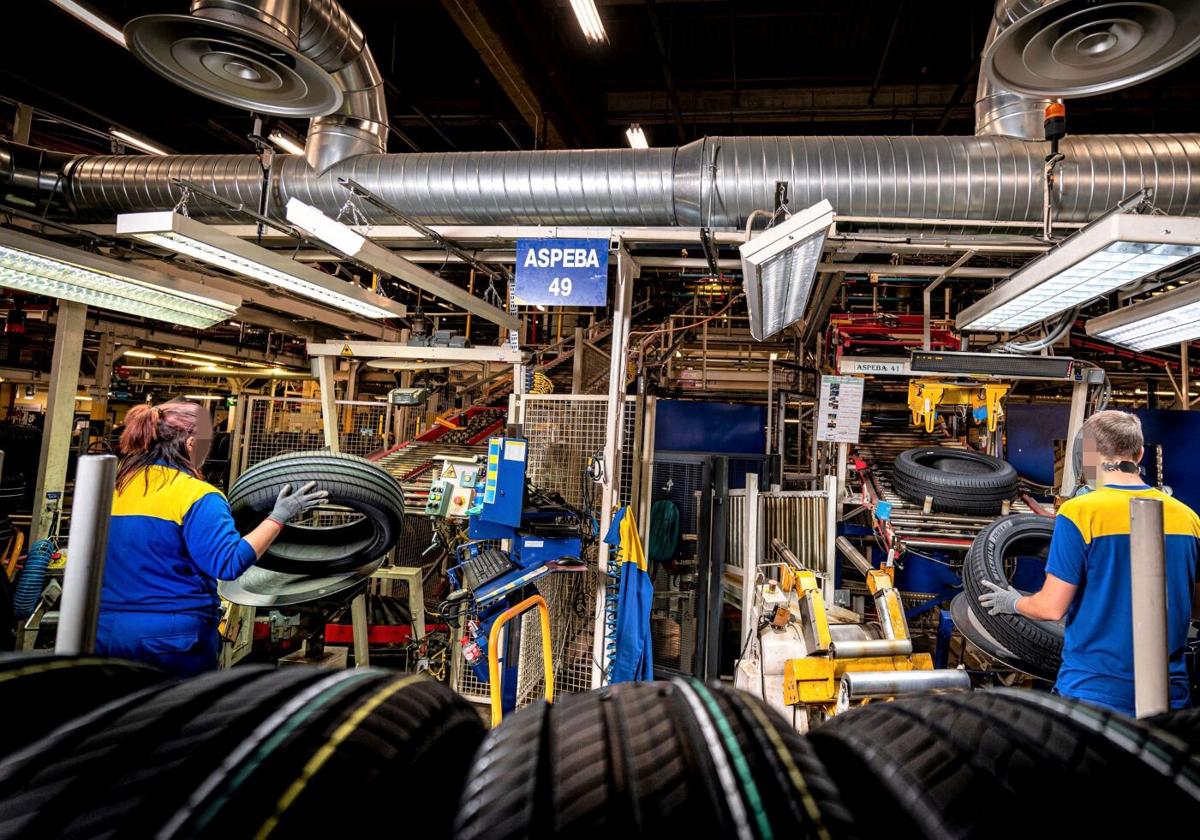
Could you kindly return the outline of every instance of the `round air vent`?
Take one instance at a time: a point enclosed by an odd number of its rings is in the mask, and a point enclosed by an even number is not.
[[[1094,95],[1135,85],[1177,67],[1200,51],[1200,4],[1194,0],[1162,0],[1158,2],[1118,2],[1098,3],[1093,0],[1060,0],[1043,5],[1001,30],[983,57],[983,69],[998,86],[1024,95],[1036,97],[1077,97]]]
[[[185,15],[148,15],[131,20],[124,28],[128,48],[142,61],[158,73],[185,88],[213,100],[252,111],[286,117],[313,117],[331,113],[342,105],[342,93],[329,73],[286,43],[226,22]]]

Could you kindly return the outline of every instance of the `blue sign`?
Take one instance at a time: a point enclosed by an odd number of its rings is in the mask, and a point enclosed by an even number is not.
[[[609,239],[518,239],[516,257],[515,298],[518,305],[574,306],[578,307],[603,306],[607,304]]]

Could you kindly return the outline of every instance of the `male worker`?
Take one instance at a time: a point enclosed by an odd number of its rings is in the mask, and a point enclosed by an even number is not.
[[[1056,621],[1066,616],[1063,652],[1055,690],[1061,695],[1084,700],[1131,716],[1135,714],[1131,593],[1130,498],[1156,498],[1163,502],[1167,591],[1170,699],[1173,709],[1189,706],[1189,690],[1184,651],[1194,610],[1200,602],[1196,589],[1198,556],[1200,552],[1200,517],[1183,503],[1145,484],[1137,467],[1143,455],[1143,438],[1140,421],[1132,414],[1110,410],[1096,413],[1082,426],[1084,475],[1096,479],[1097,491],[1065,501],[1058,512],[1048,556],[1045,583],[1038,593],[1024,596],[1010,586],[1006,589],[984,581],[994,591],[980,596],[980,601],[993,614],[1019,614],[1034,619]]]

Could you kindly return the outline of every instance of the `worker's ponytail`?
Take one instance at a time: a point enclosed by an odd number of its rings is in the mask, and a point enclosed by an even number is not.
[[[119,442],[119,450],[122,457],[118,470],[117,489],[123,491],[136,474],[155,464],[167,466],[200,478],[200,473],[193,465],[186,441],[195,435],[198,417],[203,408],[195,403],[180,400],[166,403],[159,407],[140,405],[133,408],[127,413]],[[150,475],[146,473],[147,489]]]

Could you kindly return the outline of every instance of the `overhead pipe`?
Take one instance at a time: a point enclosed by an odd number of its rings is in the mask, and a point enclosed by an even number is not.
[[[1005,89],[995,83],[986,72],[979,72],[975,105],[975,132],[976,136],[991,135],[1011,137],[1032,141],[1044,140],[1044,118],[1045,108],[1056,100],[1045,98],[1030,98]],[[992,46],[999,31],[999,21],[993,17],[983,50],[985,54]],[[1005,0],[1000,0],[1002,7]]]

